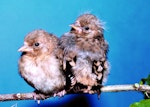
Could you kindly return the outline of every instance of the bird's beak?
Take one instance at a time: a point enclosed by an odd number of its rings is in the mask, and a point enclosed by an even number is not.
[[[70,26],[78,32],[81,33],[82,31],[82,29],[80,27],[73,24],[70,24],[72,25],[68,25]]]
[[[20,52],[29,52],[34,50],[28,46],[24,45],[22,47],[17,50]]]

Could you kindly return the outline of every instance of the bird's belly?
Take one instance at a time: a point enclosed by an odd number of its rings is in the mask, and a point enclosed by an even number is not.
[[[77,62],[75,67],[73,67],[73,72],[75,76],[77,82],[82,84],[85,85],[92,86],[97,85],[97,78],[96,74],[92,73],[92,67],[91,63],[84,59],[84,61],[82,58],[78,58],[80,59],[77,59]]]

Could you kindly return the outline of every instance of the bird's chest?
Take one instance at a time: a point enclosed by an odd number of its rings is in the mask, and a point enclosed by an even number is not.
[[[50,74],[53,72],[54,68],[57,64],[55,66],[55,63],[53,63],[54,59],[52,58],[40,58],[32,59],[28,58],[26,59],[25,59],[23,64],[22,67],[23,70],[20,71],[23,71],[22,74],[23,75],[29,78],[31,77],[34,78],[32,77],[39,78],[44,78],[46,76],[50,77],[54,76]]]
[[[95,39],[90,38],[92,39],[78,38],[76,42],[77,48],[78,49],[82,51],[87,51],[94,52],[98,51],[100,47],[100,43]]]
[[[101,50],[102,52],[101,45],[101,44],[99,40],[94,38],[87,38],[89,39],[83,38],[78,38],[76,41],[76,48],[78,51],[78,56],[81,56],[85,58],[86,57],[90,58],[92,61],[94,60],[98,60],[102,57]]]

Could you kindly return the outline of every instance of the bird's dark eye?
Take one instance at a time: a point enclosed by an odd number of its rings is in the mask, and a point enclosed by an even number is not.
[[[86,27],[83,29],[88,30],[89,30],[89,27]]]
[[[33,45],[38,46],[41,44],[37,42]]]

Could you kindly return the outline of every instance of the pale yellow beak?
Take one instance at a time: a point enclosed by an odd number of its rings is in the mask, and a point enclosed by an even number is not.
[[[70,24],[72,25],[68,25],[70,26],[78,32],[81,33],[82,31],[82,29],[80,27],[73,24]]]
[[[22,47],[17,50],[20,52],[30,52],[34,50],[30,47],[25,45],[24,45]]]

